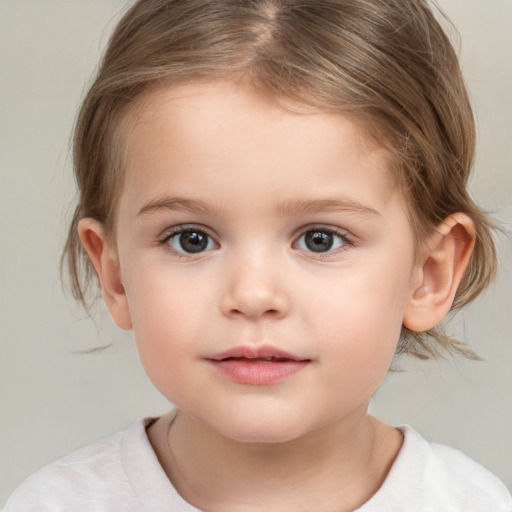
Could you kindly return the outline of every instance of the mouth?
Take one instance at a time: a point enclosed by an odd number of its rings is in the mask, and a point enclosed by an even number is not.
[[[280,363],[290,361],[294,361],[294,359],[284,358],[286,357],[280,357],[272,356],[270,357],[264,357],[266,358],[258,357],[254,358],[238,357],[229,357],[220,360],[223,361],[244,361],[250,363],[256,363],[260,364],[271,363]]]
[[[212,355],[206,359],[215,369],[217,373],[223,377],[235,382],[246,385],[265,386],[278,383],[291,377],[305,368],[312,360],[291,354],[270,346],[253,347],[249,346],[241,346],[221,353]]]

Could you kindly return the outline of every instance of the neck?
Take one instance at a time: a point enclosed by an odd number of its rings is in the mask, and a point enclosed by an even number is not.
[[[382,484],[400,448],[402,441],[400,433],[364,413],[342,422],[325,426],[298,439],[280,443],[247,443],[229,439],[180,410],[174,419],[170,416],[164,416],[151,428],[148,434],[164,470],[179,493],[186,501],[203,510],[229,512],[243,510],[248,512],[267,511],[311,511],[354,510],[368,500]]]

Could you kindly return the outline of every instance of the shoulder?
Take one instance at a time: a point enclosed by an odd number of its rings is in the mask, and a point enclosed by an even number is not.
[[[511,512],[512,502],[509,493],[504,484],[493,474],[480,464],[459,451],[448,446],[432,443],[431,442],[425,467],[425,477],[440,490],[456,490],[459,494],[463,493],[464,497],[475,500],[478,498],[484,502],[495,503],[503,502],[508,505],[507,512]]]
[[[131,502],[136,503],[137,499],[126,470],[125,458],[130,457],[129,451],[148,450],[144,445],[145,420],[141,420],[124,432],[119,432],[78,450],[67,456],[37,471],[25,480],[14,492],[5,505],[3,512],[61,511],[72,512],[76,510],[94,510],[99,512],[105,510],[114,510],[117,508],[104,508],[102,503],[117,499],[123,510],[133,510],[123,506]],[[127,453],[126,446],[128,440],[131,445]]]
[[[392,468],[382,489],[383,495],[390,499],[394,499],[403,504],[403,508],[392,508],[392,510],[407,510],[465,512],[512,512],[512,499],[505,485],[495,476],[481,465],[457,450],[443,445],[428,442],[409,426],[399,428],[404,435],[404,444],[400,453]]]

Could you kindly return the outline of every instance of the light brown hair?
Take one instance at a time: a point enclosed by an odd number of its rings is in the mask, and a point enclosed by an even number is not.
[[[456,296],[452,309],[457,310],[475,298],[491,282],[496,270],[496,257],[492,234],[494,223],[474,203],[466,189],[474,155],[475,131],[472,110],[455,51],[426,0],[138,0],[123,16],[112,35],[97,75],[83,102],[76,125],[73,156],[79,197],[62,259],[67,262],[74,296],[86,306],[94,270],[77,236],[77,224],[81,218],[90,217],[103,223],[107,236],[112,236],[115,226],[115,209],[123,182],[122,143],[116,128],[140,97],[152,88],[197,80],[239,76],[278,98],[290,99],[328,111],[353,115],[362,123],[370,137],[390,150],[393,157],[392,172],[407,201],[410,219],[420,243],[446,217],[456,212],[467,213],[475,223],[476,241],[473,254]],[[468,347],[447,335],[441,326],[425,332],[413,332],[404,328],[397,352],[428,358],[438,355],[441,348],[475,358]]]

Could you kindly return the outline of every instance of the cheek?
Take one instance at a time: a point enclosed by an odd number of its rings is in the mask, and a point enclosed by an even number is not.
[[[393,360],[401,329],[401,321],[397,321],[384,313],[377,312],[371,307],[378,305],[369,303],[364,307],[352,303],[347,306],[346,315],[334,314],[327,321],[331,325],[325,334],[330,346],[326,353],[329,359],[327,365],[329,385],[333,392],[332,401],[332,407],[338,407],[339,402],[347,404],[347,407],[354,407],[358,404],[366,403],[377,390],[388,373]]]
[[[312,286],[313,294],[309,291],[309,302],[319,319],[324,317],[323,323],[326,329],[333,328],[346,335],[345,339],[362,336],[366,337],[370,343],[374,338],[370,333],[379,334],[378,338],[393,339],[400,330],[404,311],[409,298],[408,261],[399,261],[387,263],[383,257],[367,264],[354,265],[340,273],[339,277],[331,279],[326,278],[323,289],[319,286]]]
[[[405,307],[408,297],[408,280],[404,278],[403,272],[399,272],[400,262],[395,265],[365,265],[363,270],[352,269],[340,278],[337,287],[331,284],[323,298],[318,294],[310,298],[311,321],[315,322],[320,332],[320,340],[327,345],[333,361],[341,362],[349,374],[359,376],[354,382],[365,375],[370,379],[374,374],[378,381],[385,376],[393,358],[400,335]]]
[[[193,277],[182,271],[177,271],[162,258],[158,257],[145,258],[141,257],[132,267],[126,266],[126,273],[129,279],[125,288],[127,295],[130,312],[135,332],[150,333],[158,339],[162,337],[169,338],[173,332],[179,333],[198,323],[201,318],[197,305],[203,301],[206,290],[194,281]]]
[[[125,287],[128,299],[134,334],[141,362],[153,383],[158,387],[160,382],[178,377],[181,367],[180,363],[197,349],[192,340],[196,339],[204,320],[197,306],[200,292],[178,279],[170,280],[165,272],[142,272],[130,275],[134,276]]]

